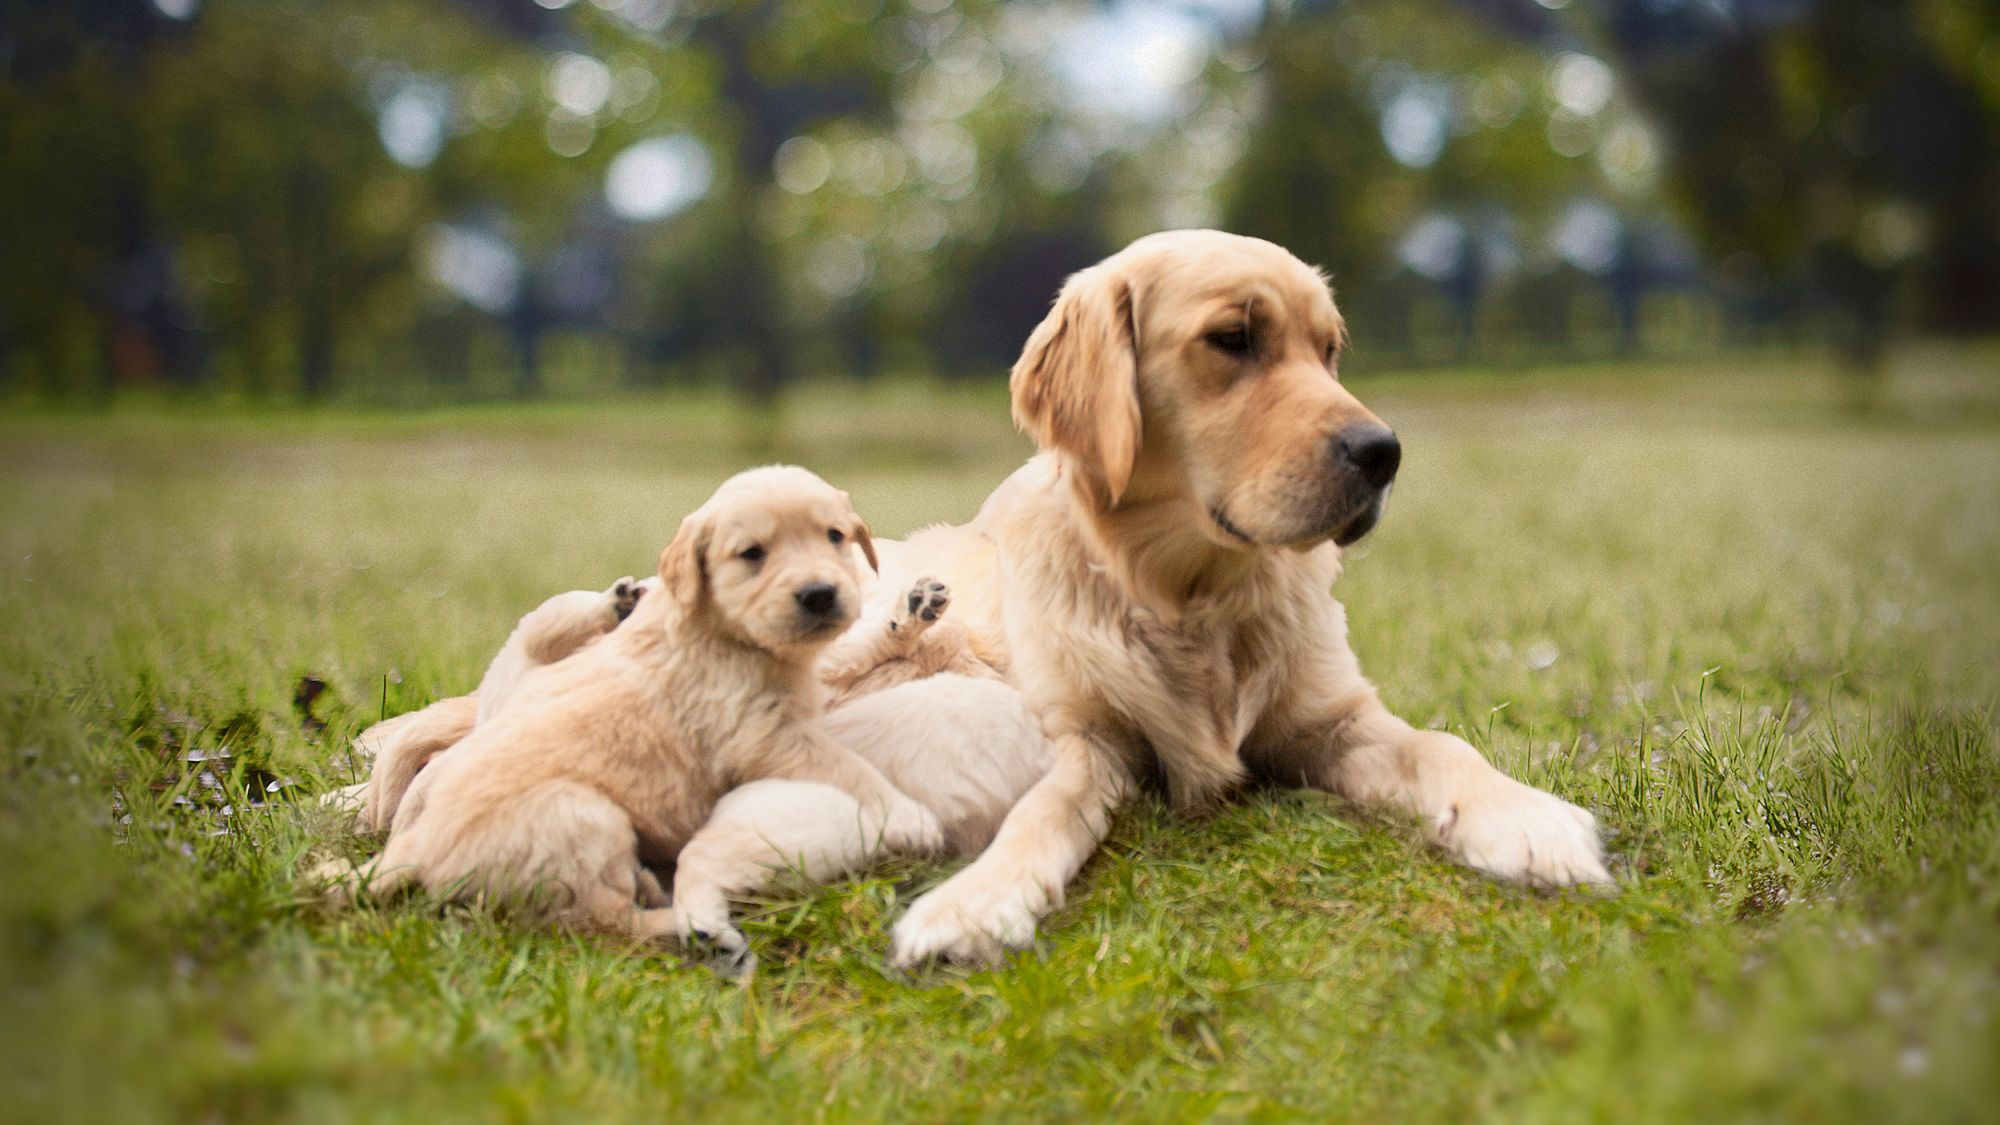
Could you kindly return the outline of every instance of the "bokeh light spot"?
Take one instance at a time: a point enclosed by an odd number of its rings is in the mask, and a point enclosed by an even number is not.
[[[591,56],[573,52],[566,52],[554,57],[544,73],[544,89],[551,100],[577,118],[590,118],[604,108],[613,91],[613,79],[610,69],[601,61]]]
[[[608,205],[617,216],[632,221],[654,221],[679,213],[705,195],[713,180],[713,162],[705,146],[691,134],[681,133],[640,141],[616,155],[607,171],[605,192]]]
[[[1590,116],[1602,110],[1610,101],[1614,88],[1613,74],[1607,64],[1592,56],[1569,51],[1561,55],[1550,65],[1548,87],[1551,97],[1564,108],[1580,116]]]
[[[385,151],[397,163],[410,168],[423,168],[434,162],[442,149],[449,110],[445,93],[433,82],[410,82],[397,89],[380,108],[377,121],[378,134]]]
[[[1428,83],[1411,83],[1392,96],[1383,108],[1380,125],[1382,138],[1391,155],[1400,163],[1413,168],[1423,168],[1434,164],[1442,154],[1448,137],[1450,107],[1448,98],[1443,91]]]
[[[425,234],[419,246],[420,265],[431,279],[488,314],[501,314],[511,309],[518,300],[523,270],[519,255],[505,239],[489,231],[449,224],[435,224]]]
[[[827,146],[815,138],[807,136],[796,136],[781,144],[774,156],[774,178],[779,187],[787,192],[798,195],[810,194],[826,182],[832,171],[832,158]]]
[[[1565,261],[1586,273],[1601,274],[1610,269],[1616,259],[1623,225],[1615,211],[1601,200],[1583,199],[1572,203],[1558,220],[1550,238],[1551,247]]]

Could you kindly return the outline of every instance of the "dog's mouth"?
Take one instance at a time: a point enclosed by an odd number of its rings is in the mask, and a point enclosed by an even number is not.
[[[1337,546],[1344,548],[1358,541],[1372,530],[1381,518],[1388,492],[1386,488],[1373,494],[1361,509],[1335,530],[1331,537]]]
[[[1208,514],[1217,527],[1233,538],[1247,545],[1256,544],[1256,539],[1239,527],[1228,518],[1221,506],[1217,505],[1208,509]]]
[[[802,639],[814,639],[843,630],[849,623],[848,619],[841,617],[820,617],[804,619],[799,625],[798,632]]]
[[[1354,511],[1343,519],[1324,522],[1311,533],[1292,541],[1272,541],[1308,544],[1329,539],[1344,549],[1367,535],[1378,523],[1383,512],[1388,490],[1384,489],[1373,493]],[[1236,541],[1247,546],[1263,545],[1266,541],[1245,530],[1231,519],[1221,504],[1208,509],[1208,515],[1217,528]]]

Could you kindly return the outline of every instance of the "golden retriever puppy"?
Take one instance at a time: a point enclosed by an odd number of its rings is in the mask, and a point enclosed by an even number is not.
[[[815,673],[816,657],[857,615],[859,583],[851,547],[873,558],[871,538],[844,495],[801,468],[771,467],[738,474],[684,521],[660,562],[661,594],[641,599],[625,624],[574,655],[520,678],[507,705],[420,772],[399,806],[384,853],[353,879],[382,891],[416,883],[438,898],[491,897],[535,902],[563,925],[651,940],[685,936],[644,864],[671,863],[728,790],[763,777],[820,782],[852,797],[868,830],[890,847],[922,852],[942,842],[938,820],[819,728],[823,689]]]
[[[1069,280],[1011,372],[1013,416],[1041,450],[992,494],[969,525],[926,529],[903,543],[879,544],[890,590],[912,574],[931,574],[951,588],[966,647],[1019,690],[1048,740],[1048,764],[977,859],[913,905],[894,930],[894,961],[983,960],[1028,942],[1137,782],[1155,781],[1177,808],[1198,808],[1228,796],[1249,779],[1310,786],[1420,816],[1447,854],[1496,878],[1539,885],[1609,882],[1590,812],[1504,776],[1458,736],[1415,728],[1386,710],[1349,647],[1343,608],[1331,595],[1345,548],[1376,525],[1402,456],[1396,436],[1339,381],[1337,361],[1347,332],[1323,275],[1271,243],[1206,230],[1154,234]]]
[[[390,829],[396,808],[411,782],[429,761],[464,738],[478,722],[488,721],[510,697],[517,682],[530,671],[558,662],[603,637],[627,619],[642,596],[659,585],[656,577],[637,582],[628,575],[603,591],[571,591],[553,595],[519,621],[486,670],[474,695],[443,699],[424,708],[378,722],[356,737],[356,748],[372,761],[369,780],[329,793],[324,803],[353,813],[357,830],[378,833]]]

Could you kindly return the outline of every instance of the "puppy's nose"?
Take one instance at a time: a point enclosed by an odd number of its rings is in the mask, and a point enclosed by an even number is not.
[[[795,592],[795,599],[800,608],[807,613],[823,616],[833,613],[838,605],[838,591],[832,584],[821,582],[806,585]]]
[[[1392,430],[1379,424],[1369,423],[1347,427],[1337,437],[1335,443],[1335,458],[1352,466],[1370,486],[1378,490],[1387,487],[1393,480],[1400,466],[1401,452],[1400,443]]]

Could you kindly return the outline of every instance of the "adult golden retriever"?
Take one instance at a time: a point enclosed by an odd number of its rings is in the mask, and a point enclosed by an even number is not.
[[[1345,327],[1323,275],[1272,243],[1206,230],[1150,235],[1068,281],[1011,373],[1013,415],[1042,451],[999,486],[968,525],[928,529],[899,544],[882,541],[882,583],[901,590],[913,575],[934,575],[953,589],[954,615],[974,653],[1018,688],[1049,741],[1049,767],[1008,812],[991,844],[970,864],[915,903],[894,929],[894,961],[985,960],[1025,943],[1104,834],[1112,813],[1141,780],[1156,780],[1177,808],[1205,807],[1252,779],[1318,788],[1421,817],[1447,854],[1496,878],[1545,886],[1609,882],[1590,812],[1504,776],[1460,737],[1414,727],[1386,710],[1349,649],[1343,607],[1331,596],[1343,549],[1375,525],[1401,457],[1395,435],[1337,379]],[[898,778],[920,802],[924,789]]]

